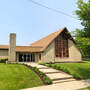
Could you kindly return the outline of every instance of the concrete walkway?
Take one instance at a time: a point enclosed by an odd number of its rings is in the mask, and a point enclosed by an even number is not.
[[[44,86],[31,88],[27,89],[22,89],[25,90],[75,90],[83,88],[90,86],[90,80],[83,80],[81,81],[77,81],[67,82],[55,84]]]
[[[39,68],[39,70],[43,72],[52,80],[53,84],[51,85],[44,86],[31,88],[29,89],[23,89],[26,90],[74,90],[87,87],[88,86],[90,86],[90,80],[75,80],[72,76],[65,73],[61,71],[47,67],[48,66],[39,65],[36,63],[25,63],[25,64],[33,66],[31,67],[35,67]]]
[[[52,81],[53,84],[65,82],[69,82],[74,81],[76,80],[70,75],[58,70],[52,68],[46,67],[48,66],[39,65],[36,63],[25,63],[25,64],[33,66],[31,67],[35,67],[39,68],[39,70],[46,74]]]

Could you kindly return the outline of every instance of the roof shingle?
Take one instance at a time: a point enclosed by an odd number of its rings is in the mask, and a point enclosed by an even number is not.
[[[10,47],[7,45],[0,45],[0,49],[8,49]]]
[[[42,47],[41,51],[44,51],[51,42],[64,30],[67,28],[65,27],[61,29],[56,32],[53,33],[35,42],[31,44],[30,45],[30,46],[34,47],[38,46],[36,47]]]
[[[43,47],[37,47],[25,46],[16,46],[16,52],[40,52],[42,48]]]
[[[61,29],[56,32],[53,33],[37,41],[33,43],[28,46],[16,46],[16,52],[41,52],[45,50],[48,46],[60,33],[66,29],[66,27],[65,27]],[[9,46],[7,45],[0,45],[0,49],[9,49]]]

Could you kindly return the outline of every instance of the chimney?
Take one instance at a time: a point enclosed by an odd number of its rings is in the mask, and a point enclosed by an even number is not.
[[[14,33],[10,33],[9,46],[9,60],[7,61],[14,62],[16,61],[16,50],[15,52],[16,46],[16,34]]]

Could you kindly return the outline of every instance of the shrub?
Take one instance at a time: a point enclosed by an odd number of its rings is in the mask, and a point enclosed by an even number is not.
[[[50,60],[49,64],[53,64],[52,60],[51,62]]]
[[[56,65],[52,64],[51,66],[54,68],[56,68]]]
[[[61,68],[57,65],[56,68],[58,70]]]
[[[43,76],[44,74],[44,73],[40,71],[40,76]]]
[[[45,66],[49,66],[49,64],[45,64]]]
[[[52,64],[48,64],[49,67],[52,67]]]
[[[83,79],[81,77],[78,73],[72,73],[73,78],[79,79]]]
[[[38,61],[38,64],[43,65],[45,65],[45,63],[41,61]]]
[[[5,59],[0,59],[0,63],[6,63],[7,60],[8,62],[8,58],[3,58]]]
[[[69,73],[68,69],[64,68],[64,72]]]
[[[43,79],[46,84],[50,85],[52,83],[49,77],[45,76]]]
[[[37,67],[33,67],[33,69],[37,72],[39,72],[39,69]]]
[[[46,76],[43,72],[39,71],[40,70],[36,67],[33,67],[33,69],[42,79],[44,83],[48,85],[52,83],[49,77]]]

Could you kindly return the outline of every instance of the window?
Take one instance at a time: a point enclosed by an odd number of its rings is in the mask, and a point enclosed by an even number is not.
[[[19,53],[19,61],[22,62],[35,62],[35,57],[34,53]]]
[[[69,57],[68,46],[68,40],[66,35],[64,34],[66,33],[63,33],[57,37],[55,41],[55,47],[56,57]]]

